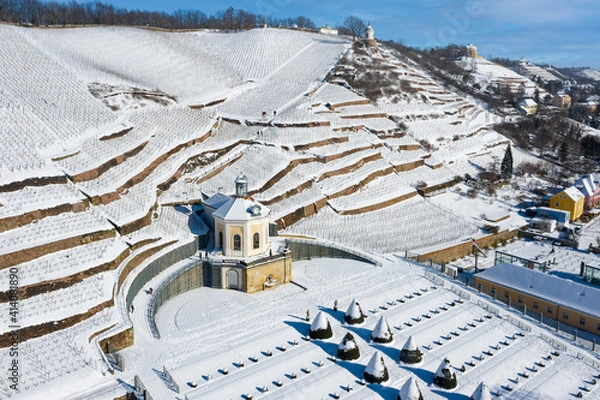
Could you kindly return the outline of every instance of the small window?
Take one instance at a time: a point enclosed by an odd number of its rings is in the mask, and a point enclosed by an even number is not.
[[[221,248],[223,247],[223,232],[221,231],[219,232],[218,247]]]
[[[598,323],[597,330],[600,331],[600,323]]]
[[[568,320],[569,316],[568,312],[567,311],[563,311],[563,319]]]
[[[579,323],[580,325],[584,325],[586,324],[586,320],[585,317],[580,317]]]
[[[241,237],[239,234],[235,234],[233,237],[233,250],[237,250],[237,251],[241,250]]]
[[[254,233],[253,238],[253,248],[255,249],[259,249],[260,247],[260,237],[259,233]]]
[[[505,295],[504,296],[505,298],[509,298],[510,296],[509,292],[507,291],[505,291]]]
[[[523,303],[523,300],[521,296],[518,296],[518,303]]]
[[[557,202],[559,201],[555,202],[555,207],[558,207],[559,206],[559,202]]]
[[[548,306],[547,308],[547,312],[550,314],[554,313],[553,312],[553,308],[552,306]]]
[[[533,303],[533,307],[534,309],[538,309],[539,307],[539,303],[535,301]]]

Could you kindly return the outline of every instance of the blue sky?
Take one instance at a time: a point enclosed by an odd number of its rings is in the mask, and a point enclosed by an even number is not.
[[[410,46],[423,47],[442,46],[450,43],[463,44],[474,43],[484,57],[493,56],[517,59],[523,57],[533,62],[561,66],[589,66],[600,70],[600,1],[596,0],[364,0],[249,0],[214,1],[194,0],[100,0],[120,7],[171,12],[178,9],[197,9],[209,15],[231,6],[248,11],[278,17],[293,17],[303,15],[312,19],[317,25],[328,24],[334,26],[342,24],[345,16],[354,15],[373,25],[377,38],[399,40]]]

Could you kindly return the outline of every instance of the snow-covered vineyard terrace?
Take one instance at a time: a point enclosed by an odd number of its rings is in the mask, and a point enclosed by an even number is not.
[[[431,253],[489,237],[490,216],[501,216],[495,226],[507,236],[525,223],[508,200],[495,198],[467,199],[455,176],[475,173],[502,155],[509,140],[492,129],[500,118],[472,99],[445,89],[413,60],[377,42],[373,26],[354,45],[347,37],[290,29],[264,28],[232,33],[209,31],[172,32],[138,28],[104,27],[33,29],[0,24],[0,272],[10,280],[0,279],[0,370],[7,371],[18,361],[17,383],[7,373],[0,376],[0,399],[157,399],[350,398],[361,399],[505,397],[513,399],[600,398],[597,356],[514,314],[492,298],[455,284],[398,255]],[[344,73],[374,64],[395,75],[394,91],[407,84],[416,91],[373,101],[340,80]],[[493,74],[503,74],[503,67],[478,59]],[[531,161],[533,156],[515,149],[515,162]],[[337,356],[339,348],[353,353],[347,360]]]

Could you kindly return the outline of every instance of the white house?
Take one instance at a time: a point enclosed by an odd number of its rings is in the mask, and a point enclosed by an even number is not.
[[[323,34],[334,35],[338,35],[338,30],[331,27],[332,26],[327,25],[323,25],[319,30],[319,33]]]

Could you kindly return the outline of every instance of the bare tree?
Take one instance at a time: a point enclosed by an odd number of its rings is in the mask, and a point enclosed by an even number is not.
[[[360,18],[353,16],[348,16],[344,21],[343,25],[353,37],[355,41],[357,36],[360,37],[363,33],[366,28],[365,24]]]

